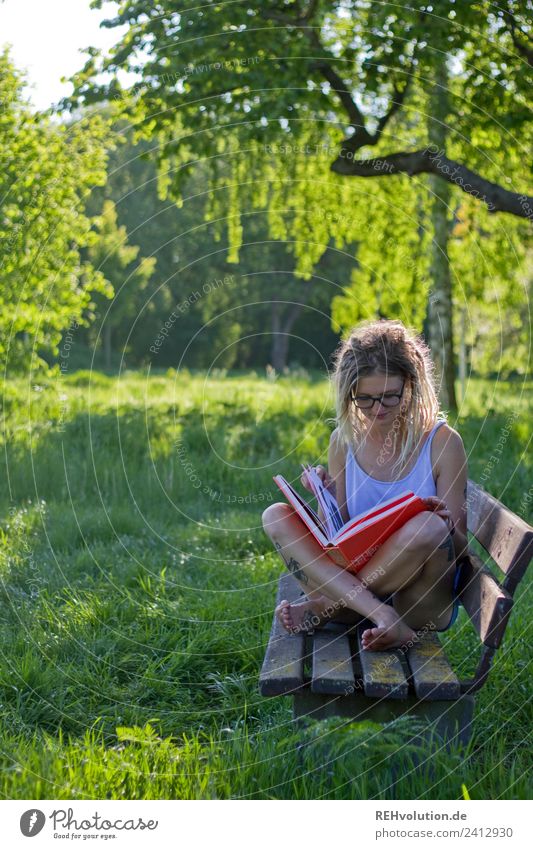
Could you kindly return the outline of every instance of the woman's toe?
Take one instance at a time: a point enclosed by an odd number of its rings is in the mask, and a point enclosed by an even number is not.
[[[278,605],[276,608],[276,613],[280,619],[283,616],[286,609],[289,603],[287,600],[282,600]]]
[[[374,628],[372,629],[368,629],[362,634],[363,648],[367,649],[378,644],[379,644],[380,638],[384,633],[384,629],[380,628]]]
[[[290,604],[288,600],[284,599],[280,603],[277,608],[278,616],[281,623],[285,629],[289,629],[292,625],[292,618],[290,612]]]

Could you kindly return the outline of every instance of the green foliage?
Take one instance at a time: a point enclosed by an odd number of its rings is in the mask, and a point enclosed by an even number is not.
[[[505,378],[514,373],[527,375],[530,371],[530,352],[533,330],[531,310],[533,275],[530,221],[514,220],[503,227],[484,209],[480,209],[472,198],[463,198],[456,210],[449,245],[449,252],[453,273],[453,295],[457,311],[464,314],[464,321],[457,320],[455,330],[457,351],[462,336],[469,354],[467,366],[479,375],[499,374]]]
[[[384,185],[380,188],[384,196],[383,204],[378,207],[370,207],[360,225],[361,241],[357,255],[359,267],[352,274],[351,284],[344,287],[343,293],[334,298],[332,304],[332,321],[347,333],[359,320],[377,317],[399,319],[421,331],[426,312],[426,307],[430,281],[429,270],[431,231],[424,209],[424,193],[420,186],[413,185],[406,176],[402,181],[401,208],[398,204],[395,187]]]
[[[50,119],[32,112],[24,98],[24,84],[5,50],[0,56],[0,198],[0,356],[4,365],[10,368],[27,367],[31,357],[35,368],[39,360],[39,354],[48,351],[57,352],[63,329],[84,321],[83,312],[90,306],[92,293],[109,294],[109,288],[102,275],[81,259],[80,250],[89,243],[89,222],[83,211],[84,200],[93,186],[105,180],[105,123],[98,115],[88,116],[68,126],[58,125]]]
[[[439,129],[432,116],[430,92],[435,73],[446,55],[449,79],[446,154],[506,188],[525,191],[524,152],[531,148],[531,124],[528,111],[527,2],[513,2],[502,8],[488,2],[462,3],[446,0],[400,8],[394,3],[373,4],[362,0],[308,3],[280,3],[275,0],[202,6],[165,0],[150,9],[134,0],[125,0],[107,25],[129,24],[127,32],[106,58],[92,51],[84,69],[76,76],[72,105],[111,102],[134,122],[138,133],[151,139],[160,164],[160,189],[182,202],[187,178],[201,161],[209,188],[206,213],[214,240],[225,236],[229,262],[235,263],[242,254],[246,218],[259,211],[265,214],[270,237],[285,242],[295,261],[295,275],[310,281],[328,244],[357,254],[358,265],[343,282],[332,307],[332,328],[345,333],[360,317],[398,317],[422,329],[432,282],[430,252],[433,236],[430,211],[434,186],[426,177],[345,178],[329,171],[343,140],[361,133],[360,120],[349,116],[338,90],[343,86],[362,112],[370,142],[356,151],[361,158],[424,148]],[[453,237],[450,252],[455,304],[484,312],[483,332],[470,335],[469,344],[478,351],[474,364],[483,372],[496,368],[508,372],[512,361],[524,374],[531,335],[527,316],[529,222],[489,215],[483,203],[450,186],[450,231],[457,221],[467,221],[463,234]],[[376,145],[371,137],[395,100],[406,92],[402,106],[389,117]],[[136,71],[138,80],[130,90],[123,90],[116,75],[119,70]],[[238,319],[230,319],[225,329],[229,339],[236,338]],[[520,326],[519,358],[509,342]],[[510,346],[498,354],[500,326]],[[332,81],[323,71],[324,62],[339,76]],[[506,306],[497,327],[496,309]]]
[[[134,141],[132,132],[118,122],[113,127],[113,144],[109,150],[108,177],[105,186],[92,192],[87,204],[87,214],[98,219],[106,201],[114,203],[118,225],[124,228],[143,254],[158,259],[148,284],[139,291],[135,280],[129,280],[119,292],[127,275],[119,274],[114,285],[117,293],[112,305],[96,301],[107,317],[102,329],[99,320],[90,330],[78,329],[72,341],[68,361],[61,364],[68,369],[90,363],[95,355],[97,367],[106,363],[95,346],[99,333],[105,335],[108,320],[113,322],[112,346],[115,364],[144,365],[151,361],[154,367],[178,364],[184,355],[188,365],[217,368],[261,364],[271,361],[274,323],[278,318],[286,339],[291,341],[285,362],[319,366],[333,349],[338,337],[329,327],[331,298],[348,279],[355,264],[353,244],[345,251],[333,245],[313,245],[319,258],[310,281],[295,276],[295,259],[282,237],[269,239],[269,217],[274,217],[273,206],[244,212],[240,218],[244,236],[238,263],[228,262],[228,239],[223,226],[226,211],[220,206],[221,192],[207,192],[208,166],[201,164],[183,184],[184,197],[180,206],[158,197],[156,164],[150,153],[153,146],[147,139]],[[172,325],[162,345],[160,334],[169,320]],[[91,260],[98,269],[101,260],[92,251]],[[301,241],[301,251],[311,244],[310,239]],[[291,320],[296,304],[304,305]],[[120,309],[126,298],[130,309]],[[272,302],[278,300],[278,316]]]
[[[95,317],[101,321],[100,330],[103,334],[107,357],[107,366],[110,366],[112,331],[128,319],[135,317],[142,308],[146,290],[157,260],[153,257],[138,259],[139,246],[128,244],[128,235],[125,227],[117,225],[117,213],[115,205],[112,200],[105,200],[101,214],[93,219],[93,237],[87,249],[87,257],[93,268],[102,275],[109,284],[114,294],[112,302],[105,311],[103,298],[95,299]]]

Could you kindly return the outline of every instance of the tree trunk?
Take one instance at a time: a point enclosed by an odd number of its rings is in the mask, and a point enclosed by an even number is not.
[[[436,366],[436,378],[440,404],[446,410],[457,408],[455,392],[455,372],[453,340],[452,290],[448,250],[448,242],[451,231],[451,222],[448,215],[452,192],[450,183],[435,175],[430,175],[428,179],[431,199],[431,217],[433,229],[430,272],[432,284],[428,305],[428,341]],[[429,141],[445,153],[446,146],[448,110],[448,74],[445,54],[435,72],[435,80],[432,88],[430,101],[431,107],[428,128]]]
[[[466,375],[467,371],[466,354],[466,324],[465,315],[466,311],[464,307],[461,310],[460,340],[459,343],[460,347],[459,354],[459,377],[461,389],[461,403],[464,403],[466,392]]]
[[[272,366],[280,374],[287,365],[289,348],[290,333],[299,314],[304,304],[303,303],[295,302],[290,305],[282,319],[282,314],[283,302],[276,301],[272,301],[272,337],[271,354]]]
[[[107,370],[111,370],[111,354],[112,350],[111,345],[111,326],[109,318],[104,322],[103,333],[103,342],[104,352],[105,366]]]

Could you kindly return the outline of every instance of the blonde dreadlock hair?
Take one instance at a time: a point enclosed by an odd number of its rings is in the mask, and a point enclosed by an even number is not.
[[[363,377],[377,373],[387,376],[401,376],[405,381],[400,408],[390,433],[392,452],[399,450],[399,456],[392,468],[393,478],[400,477],[424,435],[439,419],[447,420],[445,414],[440,412],[434,381],[434,364],[428,347],[422,337],[414,330],[405,326],[400,320],[383,320],[362,321],[338,347],[334,355],[334,370],[331,377],[335,392],[336,408],[336,424],[341,442],[355,450],[365,441],[367,432],[366,420],[361,412],[351,401],[350,393],[352,388],[357,395],[357,383]]]

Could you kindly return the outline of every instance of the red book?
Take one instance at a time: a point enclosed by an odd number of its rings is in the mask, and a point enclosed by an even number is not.
[[[337,503],[332,495],[328,492],[328,503],[332,506],[330,515],[325,513],[326,526],[311,507],[281,475],[277,475],[272,478],[326,553],[333,550],[338,551],[346,562],[346,569],[354,574],[362,569],[381,545],[397,530],[417,514],[428,509],[423,500],[411,491],[407,491],[352,518],[339,528],[338,518],[340,514]],[[325,501],[319,498],[323,511]]]

